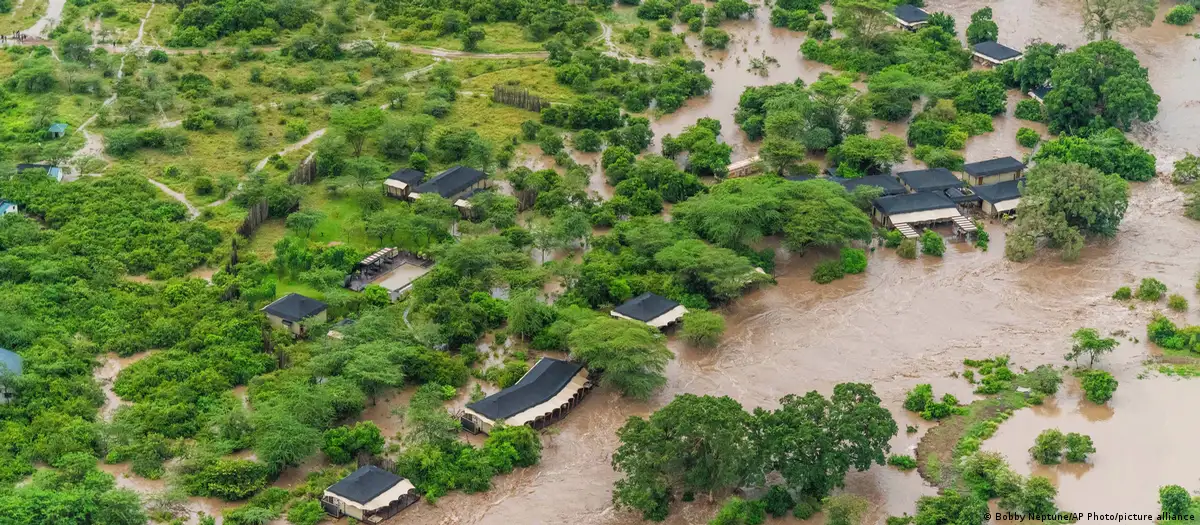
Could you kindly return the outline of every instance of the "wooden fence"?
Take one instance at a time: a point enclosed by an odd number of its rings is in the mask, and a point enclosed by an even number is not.
[[[493,86],[493,95],[492,100],[496,102],[540,113],[543,108],[551,106],[549,102],[535,95],[531,95],[527,89],[523,89],[497,84]]]
[[[288,180],[289,184],[308,184],[312,182],[316,176],[317,168],[316,161],[313,155],[310,155],[288,175]]]
[[[250,238],[254,232],[269,216],[269,208],[267,200],[263,199],[253,205],[249,208],[247,217],[237,231],[238,234],[246,238]]]

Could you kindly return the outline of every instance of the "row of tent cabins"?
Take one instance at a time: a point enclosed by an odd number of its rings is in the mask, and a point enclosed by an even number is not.
[[[991,216],[1013,212],[1019,202],[1021,178],[1025,165],[1012,156],[964,165],[962,179],[944,167],[900,172],[895,175],[877,175],[871,180],[858,182],[858,184],[871,184],[886,188],[884,194],[873,202],[872,216],[879,224],[899,230],[905,237],[917,238],[915,227],[949,222],[953,223],[957,234],[969,235],[976,231],[975,224],[963,215],[963,209],[979,207],[984,215]],[[894,186],[898,181],[900,188]]]
[[[413,201],[419,199],[422,195],[435,194],[452,202],[464,214],[470,213],[471,204],[467,200],[476,192],[489,187],[487,175],[483,172],[474,168],[460,165],[448,169],[425,181],[426,173],[413,169],[401,169],[391,174],[384,182],[385,195],[395,198]]]
[[[993,41],[976,43],[972,48],[973,58],[979,63],[986,66],[995,66],[1021,58],[1023,53]],[[900,28],[910,31],[915,31],[928,24],[930,16],[928,12],[916,6],[908,4],[901,4],[894,7],[890,14]]]

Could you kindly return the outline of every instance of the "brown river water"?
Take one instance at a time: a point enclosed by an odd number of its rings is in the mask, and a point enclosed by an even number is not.
[[[1151,312],[1162,305],[1137,304],[1134,309],[1108,298],[1115,289],[1152,275],[1191,300],[1200,260],[1190,248],[1200,243],[1200,225],[1182,216],[1183,195],[1169,184],[1160,180],[1133,185],[1130,207],[1116,239],[1089,243],[1077,263],[1064,263],[1048,252],[1020,265],[1003,259],[1005,226],[989,223],[992,249],[985,253],[964,244],[950,244],[944,258],[899,259],[890,249],[872,252],[867,272],[822,286],[808,280],[812,268],[824,254],[779,255],[776,285],[755,291],[724,309],[729,330],[718,348],[700,351],[673,340],[667,387],[646,403],[631,402],[605,390],[595,392],[572,415],[545,434],[542,463],[495,479],[495,487],[485,494],[450,494],[433,505],[423,502],[397,517],[409,524],[641,524],[640,515],[614,509],[610,488],[618,477],[609,464],[618,443],[614,433],[629,416],[646,416],[681,393],[730,395],[748,408],[774,405],[782,395],[818,390],[826,394],[839,382],[870,382],[893,413],[902,431],[891,443],[893,453],[908,453],[930,425],[902,409],[903,394],[919,382],[971,401],[971,386],[950,374],[963,371],[962,360],[1009,353],[1017,366],[1062,365],[1072,331],[1088,325],[1106,333],[1122,330],[1141,340]],[[983,447],[1004,453],[1018,473],[1049,476],[1059,487],[1058,507],[1072,511],[1157,512],[1157,487],[1173,483],[1200,490],[1200,454],[1192,453],[1200,422],[1182,407],[1183,400],[1200,398],[1200,380],[1181,380],[1148,373],[1142,362],[1156,353],[1150,345],[1122,338],[1121,346],[1099,364],[1122,382],[1106,408],[1082,401],[1073,379],[1043,407],[1018,411]],[[721,24],[734,38],[726,52],[704,52],[691,36],[688,41],[710,69],[714,90],[653,123],[656,136],[679,132],[702,116],[720,119],[735,161],[753,155],[757,148],[736,127],[732,117],[743,87],[801,80],[812,82],[828,67],[803,59],[798,52],[803,35],[770,27],[768,9],[760,6],[756,19]],[[1132,136],[1159,156],[1160,171],[1200,143],[1200,41],[1184,35],[1196,29],[1162,24],[1162,13],[1174,3],[1165,1],[1154,26],[1115,35],[1139,56],[1162,100],[1157,120],[1136,130]],[[1074,47],[1086,43],[1075,0],[1007,0],[992,3],[1002,43],[1019,49],[1038,39]],[[879,467],[848,476],[845,489],[872,502],[868,523],[915,510],[916,498],[937,493],[915,473]],[[1038,433],[1051,427],[1090,434],[1098,450],[1086,465],[1032,466],[1027,450]],[[1010,116],[1020,94],[1012,93],[1008,115],[995,118],[995,132],[968,141],[967,161],[1028,153],[1014,142],[1017,127],[1037,127]],[[391,411],[409,398],[411,391],[385,396],[363,416],[378,421],[389,436],[402,427]],[[718,506],[702,500],[675,506],[667,524],[707,523]],[[979,0],[929,1],[926,10],[952,13],[963,32],[972,12],[989,4]],[[765,77],[747,71],[749,59],[766,54],[780,61]],[[120,484],[144,491],[161,490],[161,483],[121,477]],[[871,132],[904,135],[904,124],[873,122]],[[612,195],[597,167],[589,188],[599,195]],[[1200,314],[1171,314],[1179,322],[1200,323]],[[219,511],[217,503],[193,499],[192,507]],[[531,168],[553,164],[545,157],[527,160]],[[902,432],[909,423],[921,428],[915,435]],[[286,486],[303,477],[289,471]],[[105,468],[120,475],[120,465]],[[593,166],[595,157],[578,161]]]

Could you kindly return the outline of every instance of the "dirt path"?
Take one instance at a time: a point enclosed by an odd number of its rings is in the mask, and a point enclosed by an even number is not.
[[[653,65],[657,63],[654,59],[642,58],[634,56],[622,50],[614,43],[612,38],[613,30],[609,24],[600,21],[602,32],[601,38],[603,39],[606,49],[604,54],[615,58],[627,60],[634,63],[649,65]]]
[[[147,180],[164,192],[164,193],[185,205],[188,211],[190,219],[194,219],[199,216],[200,212],[193,204],[188,201],[185,195],[172,189],[166,185],[151,178],[147,177]]]
[[[40,36],[44,38],[48,38],[50,32],[57,24],[61,20],[61,15],[67,0],[49,0],[45,14],[32,26],[28,29],[24,30],[23,33],[32,36]]]
[[[327,128],[322,128],[311,133],[299,141],[289,145],[276,153],[281,157],[296,151],[318,139],[326,133]],[[265,168],[271,157],[269,156],[260,161],[256,166],[254,172],[260,171]]]

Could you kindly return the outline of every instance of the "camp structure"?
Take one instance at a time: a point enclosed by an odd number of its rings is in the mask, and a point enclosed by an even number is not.
[[[1026,165],[1012,156],[965,164],[963,170],[965,174],[964,181],[973,186],[978,186],[1020,179]]]
[[[1017,207],[1020,201],[1020,190],[1021,180],[1013,180],[972,188],[982,201],[981,208],[986,215],[993,216],[1013,212]]]
[[[16,394],[14,390],[7,384],[10,379],[21,375],[23,371],[23,360],[21,356],[5,348],[0,348],[0,404],[7,404]]]
[[[536,430],[543,428],[563,418],[576,407],[593,387],[588,371],[580,364],[551,358],[543,357],[514,385],[466,406],[460,416],[463,428],[469,432],[490,434],[495,424],[502,420],[509,426],[527,425]]]
[[[395,171],[388,177],[384,181],[384,190],[386,195],[396,198],[406,198],[411,190],[422,183],[425,175],[422,171],[407,168]]]
[[[973,56],[980,64],[991,66],[998,65],[1021,58],[1023,53],[993,41],[979,42],[973,46]]]
[[[3,215],[13,213],[17,213],[19,210],[18,206],[16,203],[0,200],[0,215]]]
[[[327,305],[320,301],[295,293],[290,293],[262,308],[272,326],[289,330],[299,337],[305,335],[305,329],[301,322],[309,319],[313,319],[320,324],[327,319]]]
[[[419,498],[414,485],[409,481],[391,472],[372,465],[367,465],[358,469],[325,490],[320,499],[322,506],[327,513],[335,518],[349,516],[362,523],[378,524],[388,519],[416,502]]]
[[[957,222],[956,218],[964,219],[955,203],[942,192],[924,192],[881,197],[873,202],[873,216],[882,226],[895,228],[907,237],[913,238],[917,236],[914,226],[929,225],[946,222]]]
[[[884,196],[889,195],[894,195],[907,193],[906,188],[892,175],[888,174],[886,175],[871,175],[863,177],[847,179],[837,179],[836,181],[844,187],[848,193],[860,186],[875,186],[881,188]]]
[[[1048,85],[1042,85],[1044,86],[1037,87],[1028,92],[1028,95],[1035,100],[1043,104],[1047,95],[1051,92],[1053,88]]]
[[[460,165],[446,170],[420,185],[410,191],[410,198],[415,200],[426,194],[435,194],[453,202],[458,200],[471,190],[486,187],[487,177],[485,173],[470,167]]]
[[[920,8],[909,4],[902,4],[896,6],[891,14],[901,28],[911,31],[914,31],[927,23],[929,16],[927,12]]]
[[[16,164],[16,168],[18,173],[31,169],[38,169],[45,170],[49,176],[59,182],[62,182],[63,175],[60,167],[48,164],[35,164],[24,163],[20,164]]]
[[[653,293],[648,292],[629,300],[613,309],[610,314],[614,317],[635,320],[645,323],[653,327],[661,329],[681,319],[683,315],[687,313],[687,309],[679,303]]]
[[[729,164],[727,170],[727,177],[731,178],[747,176],[756,173],[759,169],[759,165],[760,157],[758,155]]]
[[[379,285],[388,291],[390,300],[394,301],[410,290],[414,281],[432,269],[433,261],[394,247],[389,247],[378,250],[357,263],[351,273],[345,279],[344,286],[352,291],[361,292],[370,284]]]
[[[948,189],[962,186],[962,183],[952,172],[945,168],[934,168],[929,169],[900,172],[896,175],[907,189],[912,192],[928,192],[941,193]]]
[[[68,128],[67,124],[63,123],[52,123],[48,128],[47,133],[50,138],[62,138],[65,134]]]

